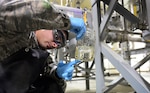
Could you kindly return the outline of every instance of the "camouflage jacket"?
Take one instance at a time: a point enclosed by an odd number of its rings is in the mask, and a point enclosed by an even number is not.
[[[34,31],[40,29],[61,29],[68,30],[70,27],[70,22],[69,17],[60,11],[55,8],[51,3],[46,1],[47,0],[0,0],[0,58],[1,62],[3,60],[14,53],[20,49],[24,47],[30,47],[30,44],[31,40],[29,37],[31,33],[31,31]],[[59,82],[60,85],[65,86],[65,84],[60,84],[63,82]],[[36,45],[34,41],[31,46]],[[55,74],[55,73],[54,69],[53,72],[51,72],[51,74]],[[55,79],[55,75],[53,75],[54,77]],[[32,39],[33,41],[35,40],[33,39]],[[51,71],[51,67],[50,70]]]
[[[0,0],[0,60],[2,60],[9,56],[23,47],[25,47],[29,46],[29,40],[30,42],[29,35],[31,31],[33,31],[41,29],[61,29],[68,30],[70,27],[70,21],[68,16],[63,13],[59,10],[56,9],[51,3],[46,1],[47,0]]]

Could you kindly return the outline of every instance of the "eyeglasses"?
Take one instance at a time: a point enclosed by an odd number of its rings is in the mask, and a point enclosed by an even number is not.
[[[53,41],[57,44],[57,48],[60,48],[65,46],[66,42],[66,38],[63,32],[59,30],[53,30],[53,38],[54,40]]]

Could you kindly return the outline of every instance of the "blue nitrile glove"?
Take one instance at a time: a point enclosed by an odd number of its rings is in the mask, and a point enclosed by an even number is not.
[[[86,26],[82,18],[76,18],[70,17],[71,26],[70,31],[76,33],[77,35],[76,39],[78,40],[82,38],[84,35],[86,31]]]
[[[72,61],[68,63],[63,63],[63,61],[60,61],[58,64],[56,72],[58,76],[58,77],[62,78],[66,80],[71,80],[72,78],[73,71],[74,69],[74,65],[80,62],[79,60],[75,60],[73,61]]]

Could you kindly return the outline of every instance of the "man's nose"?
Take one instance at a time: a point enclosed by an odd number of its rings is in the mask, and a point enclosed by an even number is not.
[[[58,46],[55,42],[52,42],[52,46],[55,48],[59,47]]]

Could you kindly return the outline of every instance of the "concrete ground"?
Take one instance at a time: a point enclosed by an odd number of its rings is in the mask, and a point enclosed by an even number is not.
[[[67,81],[67,86],[66,93],[96,93],[96,83],[95,79],[90,79],[90,81],[89,85],[90,89],[88,90],[86,90],[86,84],[85,80],[79,80],[81,79],[77,80],[77,79],[74,81]],[[109,93],[135,93],[134,89],[129,85],[126,83],[121,83],[123,84],[118,84],[118,85],[108,92]],[[150,72],[146,72],[148,73],[142,73],[142,75],[150,84]],[[106,81],[106,85],[107,84],[107,80],[111,80],[115,79],[115,78],[119,76],[114,75],[112,76],[106,76],[105,79],[108,79],[104,81]]]

